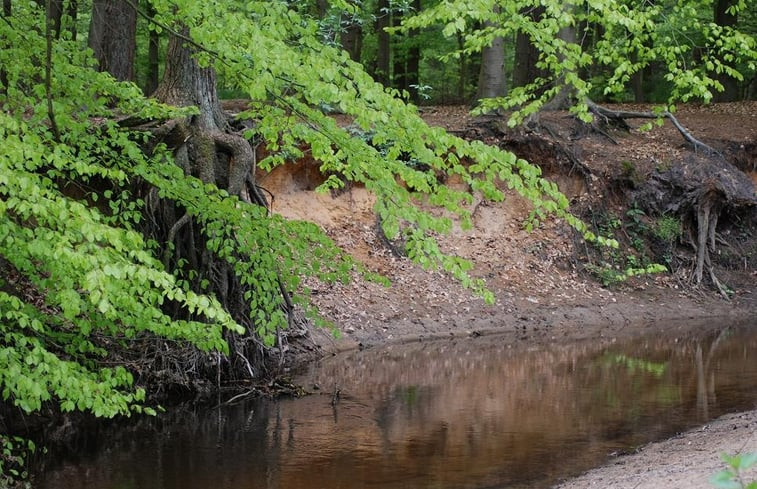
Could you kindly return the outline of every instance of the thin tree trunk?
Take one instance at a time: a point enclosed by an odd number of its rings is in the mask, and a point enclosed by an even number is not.
[[[555,80],[555,84],[561,85],[560,91],[549,101],[543,106],[542,110],[559,110],[564,109],[571,105],[570,99],[575,96],[573,87],[565,85],[565,77],[564,73],[561,77]],[[558,38],[568,44],[572,44],[576,43],[577,37],[576,26],[571,24],[561,28],[558,33]],[[575,5],[569,3],[565,3],[562,8],[570,13],[575,9]],[[563,56],[558,57],[563,58]]]
[[[63,10],[63,0],[50,0],[47,4],[46,14],[54,39],[58,39],[60,35],[60,31],[62,22]]]
[[[392,86],[399,90],[407,90],[408,86],[407,75],[407,56],[408,54],[406,41],[407,37],[403,34],[393,34],[391,46],[391,52],[393,64],[392,75]],[[403,14],[396,10],[392,15],[391,23],[393,27],[399,27],[402,22]]]
[[[459,77],[457,91],[457,96],[459,101],[465,100],[466,96],[465,91],[468,79],[467,75],[468,71],[468,56],[460,56],[458,65]],[[464,47],[464,39],[462,34],[458,33],[457,37],[458,48],[461,52]]]
[[[4,68],[0,67],[0,91],[3,95],[7,95],[7,91],[9,82],[7,72]],[[12,5],[11,0],[3,0],[2,17],[6,19],[10,18],[12,14]]]
[[[326,14],[329,9],[329,4],[328,0],[316,0],[315,5],[316,3],[316,8],[317,14],[319,19],[322,19]]]
[[[75,41],[78,33],[77,30],[78,0],[69,0],[68,7],[66,11],[70,24],[68,28],[71,36],[71,39]]]
[[[136,48],[136,11],[126,0],[94,0],[92,8],[92,16],[89,35],[89,45],[97,59],[99,71],[107,71],[120,81],[128,80],[134,81],[134,60]],[[139,0],[134,0],[135,5]]]
[[[348,53],[352,60],[358,62],[360,61],[362,52],[363,34],[362,25],[358,22],[354,21],[354,18],[348,18],[344,15],[341,20],[342,24],[346,26],[340,35],[340,42],[342,46]],[[351,3],[355,3],[355,0],[351,0]]]
[[[407,88],[410,94],[410,100],[416,104],[420,102],[419,90],[420,82],[420,67],[421,51],[418,38],[419,34],[419,29],[413,29],[409,31],[406,72]],[[421,8],[421,4],[420,0],[414,0],[413,4],[414,14],[420,13]]]
[[[374,73],[374,78],[385,85],[389,85],[390,75],[390,39],[389,35],[384,29],[390,25],[390,5],[389,0],[378,0],[377,4],[376,23],[376,28],[378,40],[377,53],[376,69]]]
[[[353,61],[359,62],[361,58],[362,49],[363,33],[361,25],[353,22],[348,25],[345,31],[340,34],[340,40],[342,47],[346,50]]]
[[[148,67],[145,91],[148,94],[152,94],[157,88],[160,80],[159,75],[160,34],[154,30],[150,30],[148,44]],[[148,6],[148,15],[152,18],[154,17],[156,12],[150,3]]]

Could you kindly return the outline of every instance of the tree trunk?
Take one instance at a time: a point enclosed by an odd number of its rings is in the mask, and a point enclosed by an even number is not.
[[[0,67],[0,91],[3,95],[7,95],[7,91],[9,82],[8,80],[7,71],[2,67]],[[2,18],[7,19],[11,18],[12,12],[12,5],[11,0],[3,0]]]
[[[70,26],[68,27],[71,36],[71,40],[76,40],[77,36],[77,27],[78,5],[78,0],[69,0],[68,7],[66,10],[67,15],[69,18]]]
[[[107,71],[120,81],[134,81],[134,59],[136,47],[136,11],[126,0],[93,0],[92,17],[90,24],[89,45],[93,50],[100,71]],[[134,0],[135,5],[139,0]]]
[[[50,24],[54,38],[58,39],[60,35],[60,31],[62,23],[63,9],[63,0],[48,0],[46,3],[46,10],[47,20]]]
[[[197,106],[199,114],[172,123],[172,134],[164,139],[176,142],[173,148],[177,164],[187,173],[205,182],[227,190],[231,196],[237,196],[251,204],[267,205],[255,184],[253,173],[254,155],[251,145],[245,138],[231,132],[228,119],[222,110],[217,93],[215,70],[211,67],[201,68],[193,56],[195,51],[185,39],[174,35],[169,38],[163,78],[153,96],[163,102],[180,106]],[[197,286],[205,280],[211,285],[203,292],[215,294],[239,324],[251,325],[256,321],[250,317],[250,305],[244,294],[250,288],[242,284],[230,264],[210,250],[206,244],[209,238],[197,224],[195,218],[170,200],[161,201],[152,219],[156,240],[165,243],[164,263],[169,270],[180,260],[185,260],[198,274],[195,279]],[[247,338],[228,338],[232,355],[228,358],[231,371],[248,372],[250,363],[257,369],[263,360],[262,350]],[[293,306],[279,277],[279,285],[282,291],[281,305],[292,321]],[[185,37],[190,33],[184,28],[180,35]],[[252,326],[249,334],[254,335]]]
[[[146,94],[151,94],[157,89],[159,82],[160,35],[156,30],[150,30],[149,34],[148,49],[148,67],[145,91]],[[148,7],[148,17],[153,18],[156,13],[151,3]]]
[[[458,69],[459,75],[457,93],[458,101],[463,101],[466,97],[466,88],[468,77],[468,56],[460,56],[459,59]],[[458,50],[462,51],[464,47],[464,39],[462,34],[458,32],[457,37]]]
[[[478,88],[476,97],[478,101],[485,98],[503,97],[506,93],[505,66],[505,39],[502,37],[495,37],[489,46],[484,47],[482,51]],[[486,21],[485,26],[490,28],[493,24]],[[499,7],[495,6],[495,12],[499,13]]]
[[[193,57],[194,52],[185,41],[177,36],[171,36],[167,51],[164,78],[153,96],[160,101],[179,106],[197,106],[200,113],[192,118],[190,125],[186,129],[190,137],[187,141],[187,145],[190,173],[207,183],[214,183],[223,188],[228,188],[230,195],[236,195],[241,191],[252,160],[251,151],[247,142],[241,139],[247,147],[247,151],[241,146],[232,150],[248,153],[236,155],[235,166],[241,165],[245,167],[240,169],[244,176],[237,175],[238,171],[232,171],[227,173],[223,165],[219,165],[216,155],[216,145],[226,146],[228,122],[221,108],[217,93],[215,69],[200,67]]]
[[[714,20],[717,25],[724,27],[736,27],[738,20],[737,16],[729,13],[728,9],[736,4],[737,0],[716,0],[714,3]],[[734,101],[739,99],[739,85],[737,80],[725,74],[721,74],[716,77],[724,88],[724,92],[714,92],[713,101],[718,102]]]
[[[345,30],[340,35],[340,40],[342,47],[346,50],[353,61],[359,62],[361,58],[363,34],[361,25],[357,23],[353,22],[346,26]]]
[[[413,29],[409,31],[407,60],[406,69],[407,88],[410,94],[411,101],[416,104],[420,102],[419,88],[420,84],[420,75],[419,77],[421,52],[418,38],[419,34],[419,29]],[[414,0],[413,5],[414,13],[419,13],[421,9],[421,4],[420,0]]]
[[[315,4],[316,6],[316,10],[318,18],[321,19],[325,16],[328,11],[330,6],[328,0],[316,0]]]
[[[575,97],[574,91],[572,87],[565,85],[565,76],[563,75],[554,81],[555,84],[561,85],[560,91],[549,101],[543,106],[542,110],[560,110],[568,108],[572,104],[570,99]],[[576,43],[577,37],[577,33],[575,25],[570,24],[563,27],[558,31],[558,38],[568,44],[572,44]],[[575,9],[575,5],[567,3],[563,5],[563,9],[571,13]],[[560,58],[564,58],[561,54]]]
[[[350,18],[343,16],[341,20],[342,25],[345,26],[340,35],[340,43],[353,61],[360,62],[362,52],[363,34],[362,25],[354,20],[354,18]],[[350,2],[355,4],[354,0]]]
[[[374,74],[374,78],[379,82],[385,85],[389,85],[390,65],[390,39],[389,35],[384,29],[390,25],[390,5],[389,0],[378,0],[377,4],[376,23],[376,30],[378,39],[376,68]]]
[[[504,51],[505,41],[503,37],[498,37],[493,40],[491,45],[482,49],[481,64],[477,95],[477,99],[500,97],[506,95],[506,86],[504,66]]]
[[[513,87],[519,87],[527,85],[535,80],[539,77],[545,74],[537,68],[536,64],[539,57],[539,51],[531,41],[527,34],[519,31],[516,36],[515,55],[515,61],[513,70],[512,83]],[[529,11],[528,14],[532,21],[536,22],[542,17],[544,10],[542,6]]]
[[[391,45],[391,52],[393,64],[392,75],[392,86],[400,91],[407,90],[408,86],[407,75],[407,55],[408,53],[406,39],[407,36],[403,34],[393,34]],[[391,23],[393,27],[398,27],[401,25],[403,16],[402,12],[394,11],[391,17]]]

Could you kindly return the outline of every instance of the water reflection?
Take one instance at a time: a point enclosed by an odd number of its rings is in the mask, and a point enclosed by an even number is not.
[[[306,387],[319,388],[322,394],[303,399],[249,403],[211,412],[185,411],[171,419],[149,420],[137,429],[113,435],[96,454],[75,459],[48,473],[41,487],[156,488],[422,488],[543,487],[601,463],[610,453],[624,451],[730,411],[755,407],[757,400],[757,330],[753,327],[719,331],[703,336],[642,338],[621,342],[598,340],[562,345],[522,346],[510,339],[493,337],[390,347],[331,359],[312,369],[299,379]]]

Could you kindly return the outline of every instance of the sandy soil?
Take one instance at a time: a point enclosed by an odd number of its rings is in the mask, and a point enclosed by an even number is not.
[[[580,270],[572,232],[561,222],[549,222],[530,234],[521,228],[530,206],[514,194],[503,203],[473,202],[474,228],[440,238],[443,249],[473,260],[477,275],[484,278],[496,296],[496,304],[489,306],[439,272],[421,270],[403,258],[398,258],[377,238],[372,197],[358,186],[336,197],[312,192],[319,179],[313,163],[302,162],[277,169],[259,179],[261,184],[276,195],[273,211],[290,218],[314,220],[340,245],[394,284],[389,288],[357,278],[345,286],[310,283],[315,303],[341,334],[337,340],[329,331],[315,330],[311,339],[326,352],[375,346],[391,342],[506,332],[534,341],[653,333],[659,327],[684,327],[689,319],[712,318],[713,322],[742,318],[757,319],[757,271],[748,265],[737,273],[723,271],[735,293],[731,301],[725,301],[709,289],[693,289],[673,275],[636,278],[621,286],[606,289]],[[640,453],[622,458],[560,487],[696,488],[709,487],[707,479],[723,465],[718,455],[723,452],[757,451],[757,410],[743,414],[728,416],[692,432],[644,448]],[[559,172],[553,176],[563,190],[575,199],[600,196],[624,163],[632,160],[640,172],[676,160],[685,151],[679,133],[667,126],[653,133],[631,132],[619,146],[588,137],[578,143],[577,153],[591,170],[590,185]],[[681,121],[697,135],[707,134],[705,141],[717,147],[754,148],[757,137],[757,103],[709,108],[690,107],[678,113]],[[431,124],[458,130],[470,122],[464,110],[460,108],[429,108],[423,112]],[[757,178],[754,149],[745,153],[753,178]]]
[[[705,489],[714,487],[710,481],[711,476],[724,469],[725,465],[721,458],[722,453],[735,454],[733,453],[757,452],[757,410],[744,413],[726,415],[706,425],[667,440],[647,445],[634,454],[619,457],[611,464],[592,470],[581,476],[558,486],[557,489],[579,489],[593,487],[620,489]],[[744,481],[757,481],[757,465],[742,474]]]

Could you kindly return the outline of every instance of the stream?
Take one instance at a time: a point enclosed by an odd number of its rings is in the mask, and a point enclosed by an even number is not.
[[[34,485],[43,488],[147,489],[152,488],[212,489],[507,488],[545,488],[655,440],[663,439],[726,413],[757,408],[757,329],[754,323],[690,333],[662,334],[664,327],[651,328],[654,334],[619,340],[603,338],[566,343],[557,340],[537,342],[492,336],[390,346],[338,355],[309,367],[294,380],[315,394],[300,399],[251,400],[217,409],[183,407],[156,418],[130,422],[127,428],[92,433],[81,446],[58,458]]]

